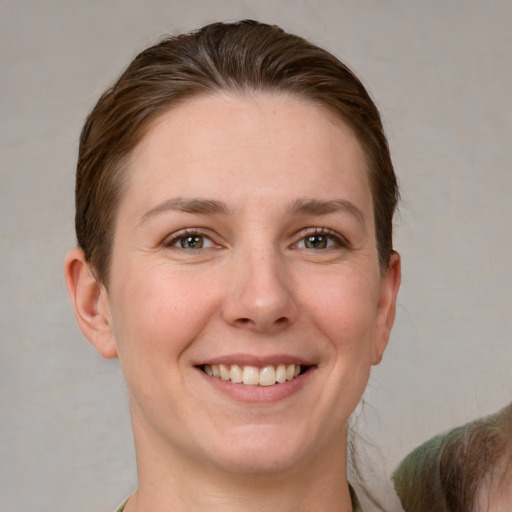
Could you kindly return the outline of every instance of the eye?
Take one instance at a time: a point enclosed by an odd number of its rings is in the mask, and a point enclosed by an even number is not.
[[[216,244],[207,236],[194,230],[187,230],[184,232],[178,233],[173,235],[164,242],[165,246],[168,247],[177,248],[187,250],[194,250],[205,249],[219,246]]]
[[[320,250],[338,247],[345,247],[349,245],[344,238],[340,235],[332,232],[323,228],[316,228],[307,233],[297,244],[297,248],[313,250]]]
[[[203,248],[205,240],[203,236],[199,235],[188,235],[190,236],[180,237],[178,241],[175,245],[179,243],[179,246],[184,249],[199,249]]]
[[[308,249],[324,249],[328,247],[330,241],[332,246],[332,241],[329,240],[327,236],[323,235],[311,235],[303,239],[304,247]]]

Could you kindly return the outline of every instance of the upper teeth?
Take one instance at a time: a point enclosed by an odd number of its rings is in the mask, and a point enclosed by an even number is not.
[[[235,383],[242,383],[248,385],[254,385],[269,386],[290,380],[298,376],[301,370],[301,366],[297,364],[288,364],[290,365],[281,364],[275,367],[270,365],[262,368],[251,366],[228,365],[220,364],[208,365],[204,365],[204,370],[207,375],[211,376]]]

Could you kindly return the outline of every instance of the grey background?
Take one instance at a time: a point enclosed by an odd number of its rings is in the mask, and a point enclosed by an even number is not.
[[[374,370],[358,429],[371,444],[359,448],[373,486],[388,496],[386,479],[399,460],[419,442],[438,432],[499,408],[512,400],[512,276],[511,267],[512,239],[512,119],[512,3],[507,1],[233,0],[110,0],[0,0],[0,297],[0,512],[110,511],[135,487],[136,477],[126,395],[116,361],[104,361],[82,337],[75,324],[61,274],[63,255],[73,244],[73,177],[78,136],[83,120],[100,93],[136,53],[164,35],[189,30],[212,21],[250,17],[277,24],[331,50],[361,76],[381,108],[404,198],[397,221],[396,246],[403,256],[403,279],[396,327],[382,365]],[[394,500],[384,498],[391,510]]]

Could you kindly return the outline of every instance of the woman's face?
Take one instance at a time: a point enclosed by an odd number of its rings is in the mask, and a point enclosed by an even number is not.
[[[136,443],[167,457],[209,464],[232,471],[257,473],[319,463],[344,452],[347,419],[362,396],[372,364],[379,362],[392,324],[399,277],[399,258],[394,258],[385,276],[379,270],[372,202],[364,154],[351,130],[314,104],[286,96],[248,96],[226,95],[202,97],[185,102],[160,117],[134,152],[127,170],[129,176],[117,218],[108,291],[102,291],[113,346],[119,357],[129,391]]]

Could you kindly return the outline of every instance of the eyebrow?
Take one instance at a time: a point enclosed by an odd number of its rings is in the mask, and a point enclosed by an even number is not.
[[[361,210],[356,205],[349,201],[341,199],[333,200],[323,200],[302,198],[293,202],[290,208],[290,212],[295,215],[303,214],[314,215],[325,215],[333,213],[346,212],[356,217],[364,227],[365,225],[365,218]]]
[[[199,199],[195,198],[191,199],[184,199],[179,197],[166,200],[144,213],[141,218],[139,223],[141,223],[156,215],[169,211],[181,211],[186,213],[201,214],[218,214],[229,215],[229,209],[225,203],[221,201],[209,199]]]
[[[179,197],[166,200],[160,203],[143,214],[140,220],[139,225],[150,218],[162,213],[169,211],[178,211],[195,214],[206,214],[229,215],[230,211],[225,202],[219,200],[194,198],[188,199]],[[324,200],[309,198],[302,198],[293,201],[289,208],[289,212],[293,215],[313,215],[318,216],[334,213],[345,212],[354,216],[365,227],[365,219],[361,210],[350,201],[341,199],[333,200]]]

